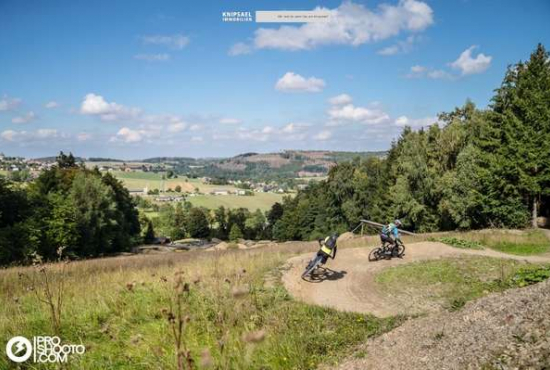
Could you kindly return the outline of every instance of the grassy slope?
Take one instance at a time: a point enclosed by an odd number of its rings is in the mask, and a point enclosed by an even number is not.
[[[180,270],[184,280],[191,284],[190,296],[184,300],[185,312],[191,318],[184,339],[195,361],[200,362],[202,352],[208,350],[217,368],[238,369],[258,368],[275,369],[299,368],[304,369],[314,368],[321,362],[329,362],[349,354],[353,346],[363,341],[369,336],[386,331],[397,323],[396,319],[378,319],[372,316],[340,312],[293,301],[279,283],[264,286],[264,275],[278,273],[276,268],[295,252],[313,251],[314,247],[302,244],[294,246],[286,244],[267,250],[239,251],[220,253],[194,252],[85,261],[67,265],[63,275],[66,283],[62,330],[61,336],[65,342],[86,344],[87,353],[80,359],[73,358],[67,368],[82,369],[110,368],[119,369],[175,369],[174,347],[168,322],[161,312],[169,307],[175,296],[174,283]],[[0,270],[0,332],[4,333],[0,343],[1,348],[9,338],[15,335],[27,336],[52,334],[48,310],[28,289],[27,277],[18,278],[18,271],[43,281],[44,274],[31,268],[17,269]],[[265,339],[257,344],[242,338],[246,333],[259,330],[265,331]],[[52,284],[62,278],[59,265],[48,267],[47,273]],[[245,296],[235,295],[235,288],[247,287]],[[0,359],[0,368],[8,367],[3,355]]]
[[[506,253],[517,255],[533,255],[546,253],[550,252],[550,242],[544,233],[540,230],[500,230],[486,230],[456,233],[445,233],[444,237],[476,242],[493,249]]]
[[[484,257],[463,256],[459,257],[413,263],[402,266],[386,269],[377,276],[376,281],[384,292],[396,296],[406,294],[441,303],[449,309],[456,309],[462,307],[466,301],[478,298],[489,293],[501,291],[511,287],[511,278],[519,271],[526,268],[536,268],[542,265],[528,264],[519,261],[499,259]]]

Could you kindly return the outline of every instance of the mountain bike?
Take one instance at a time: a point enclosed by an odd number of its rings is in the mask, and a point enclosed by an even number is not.
[[[405,250],[405,244],[399,243],[394,247],[389,243],[387,242],[382,244],[382,246],[375,248],[370,252],[368,257],[369,261],[377,261],[381,259],[390,259],[394,257],[403,258]]]
[[[304,271],[300,277],[304,278],[309,275],[317,268],[321,265],[323,260],[323,256],[318,254],[311,260],[310,260]]]

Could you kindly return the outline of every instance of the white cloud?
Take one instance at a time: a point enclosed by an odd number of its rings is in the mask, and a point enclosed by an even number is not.
[[[240,42],[233,45],[228,52],[229,57],[230,56],[235,56],[249,54],[252,52],[252,47],[246,43]]]
[[[458,59],[450,64],[452,68],[460,70],[463,75],[477,74],[485,71],[489,68],[492,58],[491,56],[487,56],[481,53],[479,53],[474,59],[472,56],[472,51],[478,47],[474,45],[462,52]]]
[[[193,136],[191,139],[191,141],[196,142],[203,142],[203,137],[201,136]]]
[[[175,122],[177,123],[173,123],[168,126],[168,132],[175,133],[180,132],[185,130],[187,126],[187,124],[183,122]]]
[[[135,59],[142,60],[150,62],[157,62],[166,61],[170,60],[170,55],[165,53],[160,53],[162,54],[138,54],[134,56]]]
[[[411,72],[414,73],[424,73],[427,69],[426,67],[418,65],[416,65],[411,67]]]
[[[42,139],[50,138],[54,138],[58,136],[58,131],[55,129],[40,129],[36,131],[36,137]]]
[[[371,10],[361,4],[357,4],[350,1],[343,2],[338,8],[332,9],[318,7],[314,10],[330,12],[330,21],[322,23],[307,23],[300,26],[283,25],[278,28],[261,28],[255,31],[252,48],[261,49],[300,50],[312,49],[324,45],[348,45],[357,46],[365,43],[378,41],[395,36],[402,32],[418,32],[423,30],[433,23],[433,12],[429,5],[421,1],[413,0],[400,0],[397,5],[381,4],[377,9]]]
[[[318,92],[322,91],[325,86],[324,80],[313,77],[305,78],[298,74],[292,72],[288,72],[278,80],[275,86],[276,90],[284,92]]]
[[[77,135],[76,137],[79,142],[82,142],[90,140],[92,137],[92,135],[88,133],[82,132],[78,134]]]
[[[234,124],[238,124],[241,123],[241,120],[234,118],[221,118],[218,123],[230,125]]]
[[[427,73],[427,77],[431,78],[432,79],[452,79],[455,77],[454,76],[447,72],[443,70],[441,70],[435,69],[437,70],[432,70]]]
[[[194,132],[202,130],[203,126],[198,124],[194,124],[189,127],[190,132],[191,131]]]
[[[143,138],[141,132],[136,130],[133,130],[127,127],[123,127],[117,132],[116,137],[116,138],[128,143],[140,142]]]
[[[446,71],[439,69],[434,69],[419,65],[415,65],[410,68],[410,73],[405,76],[408,78],[421,78],[425,77],[433,79],[447,79],[451,80],[455,78],[452,74]]]
[[[6,141],[14,141],[16,137],[18,134],[16,131],[12,130],[4,130],[0,135],[0,137]]]
[[[413,48],[414,44],[419,38],[412,35],[403,40],[404,41],[399,41],[393,45],[387,47],[377,51],[377,54],[385,56],[389,56],[404,53],[410,52]]]
[[[60,134],[57,129],[43,128],[32,132],[24,131],[4,130],[0,135],[0,137],[6,141],[17,142],[32,142],[39,141],[44,139],[59,138],[57,137],[66,138],[70,136],[67,134]]]
[[[416,119],[412,119],[406,116],[400,116],[394,122],[396,126],[405,127],[403,126],[408,126],[414,128],[426,127],[438,122],[438,118],[436,117],[428,117]]]
[[[44,106],[45,108],[50,109],[56,108],[59,107],[59,103],[55,101],[51,101],[47,102]]]
[[[13,118],[12,119],[12,123],[19,124],[23,124],[28,123],[32,121],[36,118],[36,114],[32,111],[29,111],[29,112],[21,116],[17,116]]]
[[[358,107],[351,104],[345,104],[347,105],[334,106],[329,109],[328,113],[330,120],[327,126],[335,126],[347,122],[356,122],[366,124],[377,124],[385,122],[390,119],[389,115],[379,108],[374,108]]]
[[[262,133],[266,134],[270,134],[275,132],[275,129],[273,127],[269,126],[265,126],[262,130]]]
[[[6,96],[3,96],[0,100],[0,112],[3,111],[10,111],[15,109],[21,103],[21,99],[15,98],[10,98]]]
[[[331,132],[327,130],[323,130],[314,136],[314,140],[321,141],[325,141],[331,138],[332,137],[332,133]]]
[[[144,44],[150,44],[163,46],[171,48],[171,49],[180,50],[189,44],[190,38],[182,34],[176,34],[174,35],[157,35],[143,36],[141,39]]]
[[[352,97],[347,94],[340,94],[329,99],[329,103],[332,105],[343,105],[350,104],[352,101]]]
[[[85,115],[99,116],[104,121],[114,121],[135,118],[141,113],[141,109],[127,107],[113,102],[109,103],[102,96],[90,93],[85,96],[80,108],[80,112]]]

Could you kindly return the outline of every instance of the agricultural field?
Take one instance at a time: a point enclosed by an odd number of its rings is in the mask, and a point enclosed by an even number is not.
[[[282,202],[284,195],[272,193],[256,193],[252,196],[248,196],[226,195],[222,196],[208,195],[201,195],[187,198],[187,200],[195,206],[204,207],[210,209],[214,209],[223,206],[226,208],[247,208],[252,211],[259,209],[263,211],[269,210],[275,202]]]
[[[268,193],[256,193],[252,196],[222,195],[214,195],[208,194],[214,190],[222,190],[235,191],[239,189],[231,185],[216,185],[206,184],[198,179],[191,179],[181,175],[177,178],[162,180],[162,174],[150,172],[130,172],[114,171],[113,174],[122,181],[128,189],[135,190],[140,190],[146,187],[150,190],[154,189],[165,190],[172,189],[173,191],[177,185],[181,186],[183,192],[193,193],[197,187],[201,195],[186,198],[195,206],[200,206],[212,209],[222,206],[229,208],[247,208],[253,211],[257,209],[264,211],[270,209],[275,202],[281,202],[283,198],[284,194]]]
[[[141,190],[146,187],[150,190],[154,189],[165,190],[171,189],[174,190],[177,185],[181,186],[183,192],[194,192],[197,187],[201,193],[207,193],[215,189],[236,190],[235,186],[224,185],[217,186],[215,185],[205,184],[198,179],[190,179],[184,176],[178,176],[177,178],[165,179],[163,181],[162,177],[166,173],[142,172],[130,172],[114,171],[111,173],[122,181],[128,189],[135,190]]]

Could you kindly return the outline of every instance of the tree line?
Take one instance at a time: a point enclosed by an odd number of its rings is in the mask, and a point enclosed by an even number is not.
[[[451,112],[439,114],[439,122],[419,131],[406,127],[385,158],[367,158],[337,165],[330,170],[327,181],[313,184],[293,198],[284,199],[282,216],[273,227],[273,236],[279,240],[306,240],[319,237],[336,230],[345,231],[356,225],[361,218],[386,222],[400,217],[406,229],[421,232],[441,230],[536,226],[537,216],[550,216],[550,70],[549,54],[540,43],[527,62],[520,62],[508,68],[501,86],[496,89],[490,105],[485,109],[479,109],[470,101]]]
[[[77,164],[72,154],[67,156],[61,152],[56,166],[42,172],[38,178],[26,186],[16,185],[0,178],[0,266],[15,262],[30,262],[36,258],[50,260],[55,259],[61,249],[64,255],[74,257],[91,257],[128,250],[134,244],[140,242],[140,229],[139,216],[134,201],[123,184],[109,173],[102,175],[97,169],[89,170]]]

